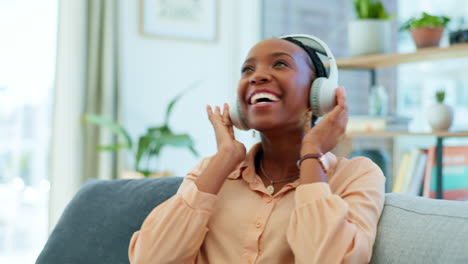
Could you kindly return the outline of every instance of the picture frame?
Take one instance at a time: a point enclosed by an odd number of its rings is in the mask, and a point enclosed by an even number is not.
[[[140,0],[140,32],[143,36],[150,37],[202,41],[215,41],[217,37],[217,18],[218,0]]]

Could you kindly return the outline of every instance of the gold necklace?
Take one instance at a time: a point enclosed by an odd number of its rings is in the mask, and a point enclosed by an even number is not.
[[[267,192],[271,195],[275,192],[274,184],[286,182],[292,180],[299,178],[299,176],[295,176],[287,179],[276,181],[271,180],[264,170],[263,167],[263,158],[260,162],[260,169],[263,174],[265,177],[270,183],[270,185],[266,187]]]

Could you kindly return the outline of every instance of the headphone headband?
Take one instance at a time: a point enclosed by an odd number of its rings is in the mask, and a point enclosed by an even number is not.
[[[326,56],[329,62],[330,70],[328,78],[332,81],[337,82],[337,76],[338,72],[337,68],[336,61],[331,51],[328,47],[323,41],[316,37],[311,35],[303,34],[293,34],[291,35],[285,35],[278,38],[282,38],[281,39],[289,37],[297,40],[310,47],[315,51],[321,54]]]

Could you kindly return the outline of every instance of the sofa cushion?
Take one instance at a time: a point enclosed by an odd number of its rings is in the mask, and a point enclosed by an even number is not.
[[[443,263],[468,263],[468,202],[438,200],[399,194],[387,194],[383,213],[380,219],[371,263]]]
[[[173,195],[177,190],[183,178],[179,177],[169,177],[171,178],[131,180],[91,180],[84,185],[68,205],[48,240],[35,264],[108,264],[128,263],[128,245],[133,232],[139,230],[142,223],[153,208]],[[375,264],[386,263],[468,263],[468,203],[442,200],[436,200],[400,194],[387,194],[383,213],[380,220],[371,263]]]
[[[86,183],[68,205],[49,238],[43,250],[37,260],[35,264],[91,264],[95,263],[104,264],[113,264],[128,263],[128,249],[130,238],[135,231],[139,230],[143,221],[154,207],[171,197],[177,190],[183,178],[179,177],[168,177],[170,178],[127,180],[91,180]]]

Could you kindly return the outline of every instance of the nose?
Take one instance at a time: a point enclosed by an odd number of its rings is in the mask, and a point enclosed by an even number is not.
[[[258,70],[251,76],[250,80],[250,84],[254,85],[259,84],[267,83],[267,82],[271,81],[271,75],[268,73],[264,71],[258,71]]]

